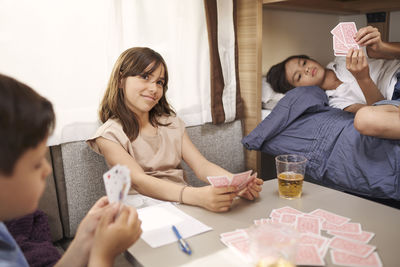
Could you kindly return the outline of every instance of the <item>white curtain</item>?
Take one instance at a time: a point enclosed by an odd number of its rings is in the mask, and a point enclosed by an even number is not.
[[[49,146],[67,142],[87,139],[99,126],[97,114],[98,106],[103,94],[114,62],[122,51],[132,46],[148,46],[160,53],[167,62],[170,77],[168,99],[179,115],[188,126],[202,124],[211,121],[210,101],[210,68],[207,30],[203,0],[34,0],[0,0],[0,72],[13,77],[31,86],[41,94],[52,101],[56,112],[57,122],[56,129],[49,141]],[[221,50],[221,59],[233,56],[228,52]],[[223,74],[231,77],[230,66]],[[228,95],[235,102],[231,91]],[[227,14],[232,23],[232,14]],[[227,62],[222,60],[223,66]]]
[[[166,61],[170,78],[167,96],[170,102],[177,112],[187,125],[198,125],[211,121],[210,100],[210,75],[209,70],[210,66],[207,28],[203,0],[121,0],[113,2],[111,10],[111,19],[109,31],[112,37],[110,39],[113,53],[111,57],[111,62],[115,60],[122,51],[132,46],[148,46],[160,53]]]
[[[218,48],[224,80],[225,85],[222,98],[223,102],[225,117],[225,122],[229,122],[234,120],[236,115],[236,83],[235,60],[235,43],[234,34],[233,11],[233,2],[225,0],[217,0],[218,26]]]

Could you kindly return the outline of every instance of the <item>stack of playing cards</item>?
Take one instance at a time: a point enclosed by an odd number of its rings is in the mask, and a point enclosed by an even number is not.
[[[108,171],[103,174],[103,178],[105,185],[106,192],[108,197],[109,203],[119,202],[123,202],[126,200],[131,184],[130,171],[127,167],[117,164]]]
[[[360,266],[381,267],[382,264],[375,247],[367,243],[374,237],[374,233],[362,230],[360,223],[350,222],[350,219],[322,209],[317,209],[309,213],[305,213],[287,206],[282,208],[272,210],[268,218],[263,218],[254,220],[254,225],[268,224],[287,225],[296,229],[300,235],[296,257],[296,265],[304,265],[325,266],[324,258],[330,248],[330,257],[333,264],[344,266]],[[242,229],[221,234],[221,241],[236,252],[238,252],[245,259],[250,260],[250,239],[247,233],[248,229]],[[326,235],[321,235],[321,231],[325,231]]]
[[[215,187],[237,186],[239,191],[240,190],[242,189],[257,176],[257,172],[252,175],[251,174],[251,170],[248,171],[236,174],[231,178],[230,178],[226,176],[208,176],[207,178],[211,185]]]
[[[356,26],[354,22],[340,22],[332,31],[331,29],[331,33],[333,36],[333,43],[334,55],[337,56],[346,56],[348,52],[351,48],[359,49],[359,46],[354,39],[355,36],[357,32],[357,30]]]

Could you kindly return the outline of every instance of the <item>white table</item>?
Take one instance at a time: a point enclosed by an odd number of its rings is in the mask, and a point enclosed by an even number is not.
[[[234,201],[231,211],[224,213],[213,213],[201,208],[184,205],[177,205],[180,209],[213,228],[213,230],[187,239],[193,252],[190,256],[183,253],[176,243],[153,249],[140,238],[127,252],[128,259],[136,266],[177,266],[181,265],[196,266],[204,266],[204,262],[209,266],[222,266],[243,265],[238,257],[229,251],[227,247],[220,242],[219,235],[221,233],[251,226],[254,219],[268,216],[272,209],[286,206],[290,206],[304,212],[309,212],[315,209],[320,208],[351,218],[351,222],[359,222],[364,230],[377,234],[368,244],[375,245],[384,266],[399,266],[400,258],[400,251],[398,243],[400,239],[400,210],[361,198],[304,181],[302,198],[295,200],[286,200],[279,197],[277,189],[277,180],[273,179],[265,182],[259,199],[254,202],[240,199]],[[333,266],[328,253],[325,258],[326,266]],[[229,263],[226,256],[234,255]]]

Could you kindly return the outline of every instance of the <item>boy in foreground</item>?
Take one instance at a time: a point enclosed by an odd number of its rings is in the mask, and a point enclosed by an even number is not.
[[[3,221],[14,219],[32,213],[37,209],[39,200],[45,188],[46,178],[51,172],[51,167],[45,157],[47,150],[46,142],[49,135],[53,129],[55,120],[52,104],[29,87],[9,77],[0,74],[0,266],[29,266],[21,250],[4,225]],[[117,214],[120,208],[118,204],[109,204],[106,197],[103,197],[92,207],[79,226],[75,238],[56,266],[112,266],[115,257],[127,249],[141,236],[141,223],[134,208],[123,206],[118,217]]]

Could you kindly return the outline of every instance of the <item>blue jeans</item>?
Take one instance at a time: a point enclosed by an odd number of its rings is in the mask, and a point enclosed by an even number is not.
[[[400,72],[396,74],[397,79],[397,83],[395,84],[393,94],[391,99],[394,100],[400,100]]]
[[[386,105],[392,105],[398,107],[400,106],[400,99],[398,100],[382,100],[377,102],[373,104],[373,106]]]

